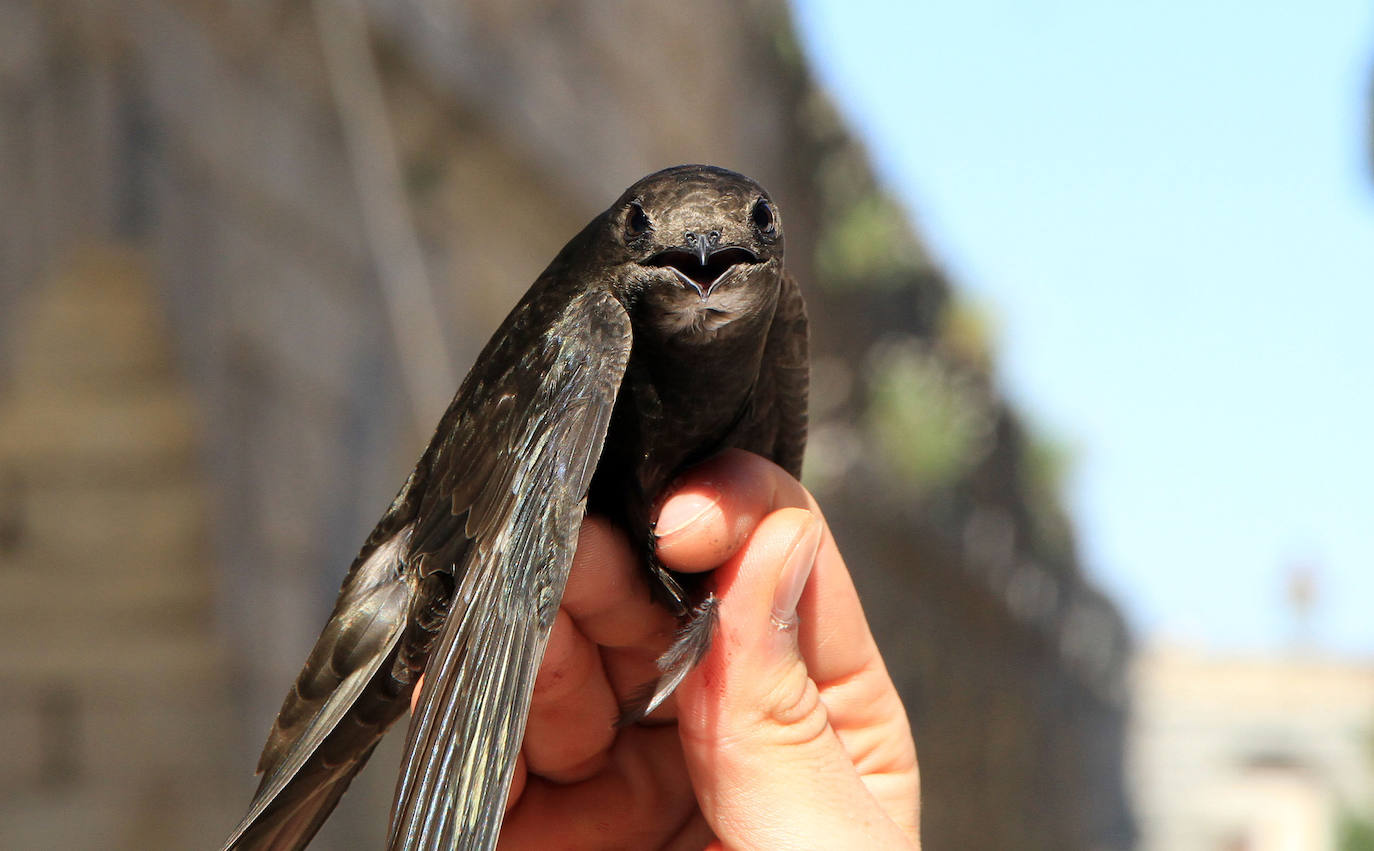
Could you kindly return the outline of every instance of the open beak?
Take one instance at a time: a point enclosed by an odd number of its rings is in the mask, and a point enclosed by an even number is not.
[[[737,265],[757,263],[759,259],[751,250],[736,246],[712,248],[703,241],[695,245],[695,250],[676,248],[660,252],[649,259],[646,264],[672,270],[684,284],[691,286],[704,300],[710,293],[712,288]]]

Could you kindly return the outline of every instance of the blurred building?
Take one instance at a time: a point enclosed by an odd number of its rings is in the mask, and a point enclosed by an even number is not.
[[[1140,826],[1142,851],[1330,851],[1336,849],[1342,820],[1368,818],[1374,801],[1374,666],[1304,654],[1229,656],[1161,645],[1142,652],[1134,664],[1135,716],[1132,724],[1130,772]]]
[[[460,374],[508,309],[567,238],[638,176],[669,164],[706,160],[741,170],[768,186],[786,216],[790,257],[812,308],[816,362],[809,482],[827,508],[913,719],[922,762],[925,839],[930,848],[1110,849],[1133,841],[1123,781],[1127,638],[1117,611],[1084,579],[1056,494],[1054,453],[1035,441],[996,390],[992,341],[925,252],[902,209],[877,186],[864,154],[811,81],[781,1],[668,4],[413,0],[213,2],[209,0],[0,0],[0,648],[0,833],[7,848],[173,848],[213,846],[243,811],[261,738],[327,611],[345,566],[409,469]],[[378,752],[315,845],[323,849],[379,846],[394,779],[394,745]],[[440,319],[438,335],[422,334],[425,317]]]

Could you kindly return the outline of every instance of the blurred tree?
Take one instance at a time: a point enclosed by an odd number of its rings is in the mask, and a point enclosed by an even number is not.
[[[870,355],[867,427],[880,453],[891,462],[889,469],[895,486],[922,495],[929,495],[955,484],[986,455],[993,437],[993,417],[984,394],[975,380],[934,355],[926,345],[913,337],[875,345]]]
[[[996,327],[988,310],[968,298],[955,295],[945,306],[939,318],[937,333],[937,347],[941,356],[984,377],[990,377],[994,368]]]
[[[1344,807],[1338,816],[1337,829],[1337,851],[1374,851],[1374,802],[1366,802],[1364,807]],[[1374,766],[1374,732],[1370,732],[1362,743],[1369,763]]]
[[[922,254],[898,205],[888,194],[876,191],[862,195],[836,212],[832,225],[824,233],[816,249],[816,261],[819,283],[831,288],[864,287],[895,287],[904,285],[922,260]]]
[[[1337,840],[1338,851],[1374,851],[1374,820],[1348,812],[1343,812],[1338,823]]]

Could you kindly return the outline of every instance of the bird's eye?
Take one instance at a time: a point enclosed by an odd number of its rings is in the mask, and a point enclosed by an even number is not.
[[[766,199],[759,199],[754,205],[751,211],[751,221],[760,233],[766,236],[773,236],[776,232],[776,218],[771,204]]]
[[[625,225],[627,234],[632,237],[638,237],[649,231],[652,227],[652,223],[639,202],[631,202]]]

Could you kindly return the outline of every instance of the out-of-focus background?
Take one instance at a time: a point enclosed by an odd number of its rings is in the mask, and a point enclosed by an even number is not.
[[[757,177],[778,200],[814,321],[813,432],[806,477],[835,527],[913,721],[923,769],[923,838],[930,849],[1374,849],[1374,635],[1369,446],[1374,352],[1364,325],[1374,309],[1374,198],[1370,178],[1374,10],[1353,0],[1293,8],[1171,3],[1128,9],[1084,2],[915,4],[813,0],[648,4],[531,0],[260,0],[0,0],[0,846],[19,849],[215,847],[244,810],[264,732],[328,610],[345,565],[408,471],[462,372],[508,309],[567,238],[640,175],[676,162],[715,162]],[[394,779],[394,741],[356,782],[314,848],[379,847]]]

